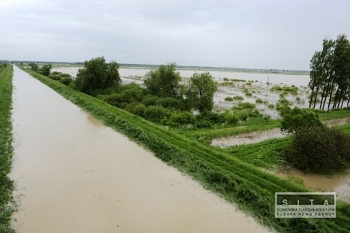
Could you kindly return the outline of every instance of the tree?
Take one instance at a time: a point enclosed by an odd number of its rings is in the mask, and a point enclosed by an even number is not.
[[[338,36],[337,40],[331,40],[323,39],[323,48],[321,52],[316,52],[310,62],[310,79],[309,86],[312,91],[310,97],[310,102],[309,107],[311,107],[313,102],[313,108],[315,108],[317,97],[321,94],[321,102],[319,108],[323,110],[325,109],[326,103],[328,100],[327,109],[342,108],[345,100],[349,106],[350,94],[350,43],[344,34]]]
[[[285,111],[283,115],[284,117],[281,122],[281,129],[282,133],[294,134],[298,134],[298,131],[303,128],[311,127],[316,126],[323,126],[320,120],[318,115],[315,111],[308,109],[301,109],[297,107],[293,108],[295,109],[285,109]]]
[[[189,82],[189,86],[187,92],[186,91],[186,96],[191,106],[192,107],[199,110],[201,112],[203,112],[206,108],[206,110],[211,111],[214,105],[213,97],[217,89],[217,85],[214,81],[212,76],[207,72],[205,73],[200,73],[202,74],[194,73],[192,76]]]
[[[175,67],[176,69],[176,64],[174,63],[170,63],[166,65],[162,65],[157,69],[153,71],[148,72],[145,76],[144,84],[145,84],[147,90],[150,94],[155,95],[161,97],[172,97],[176,98],[179,97],[179,93],[180,89],[179,82],[181,79],[179,72],[176,72]]]
[[[39,71],[42,75],[49,76],[51,72],[52,67],[51,64],[46,65],[42,66],[42,67]]]
[[[85,93],[95,96],[99,93],[107,89],[115,86],[119,86],[121,82],[118,69],[119,69],[119,64],[114,61],[107,63],[106,62],[104,57],[98,57],[84,62],[84,68],[78,70],[78,74],[77,75],[75,84],[77,89]]]
[[[314,126],[312,127],[301,128],[297,134],[293,136],[291,145],[284,152],[287,160],[296,167],[304,171],[318,173],[328,173],[343,170],[350,166],[350,137],[340,130],[332,128]]]
[[[31,64],[28,64],[31,68],[32,71],[37,71],[38,69],[38,65],[34,63],[29,63]]]

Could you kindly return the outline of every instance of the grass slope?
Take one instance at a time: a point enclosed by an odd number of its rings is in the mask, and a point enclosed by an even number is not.
[[[203,184],[203,186],[217,193],[230,202],[236,203],[238,207],[254,216],[263,224],[280,232],[350,232],[350,205],[338,202],[336,219],[275,219],[274,214],[274,198],[275,192],[292,191],[309,191],[305,189],[259,169],[236,158],[223,150],[211,147],[190,139],[167,128],[152,123],[108,104],[97,99],[72,89],[46,77],[29,70],[24,70],[56,91],[69,100],[103,121],[106,125],[111,127],[127,136],[132,140],[142,145],[153,152],[155,156],[183,172],[188,174]]]
[[[11,114],[12,92],[12,78],[13,70],[12,66],[7,66],[0,74],[0,233],[7,233],[14,232],[10,225],[11,216],[13,211],[9,204],[13,201],[12,194],[14,187],[13,181],[9,179],[7,175],[11,169],[12,157],[13,153],[12,142],[12,131]]]

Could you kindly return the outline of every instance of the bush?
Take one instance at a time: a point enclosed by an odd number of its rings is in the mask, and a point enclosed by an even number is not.
[[[111,93],[113,94],[105,95],[98,95],[98,98],[106,102],[111,105],[118,107],[120,107],[121,101],[120,95],[116,93]]]
[[[59,81],[63,84],[67,85],[68,86],[72,81],[73,83],[73,79],[70,77],[65,77],[63,78]]]
[[[259,98],[256,100],[256,103],[260,103],[259,104],[263,103],[263,100]]]
[[[149,120],[154,122],[159,123],[162,119],[167,118],[169,118],[171,114],[169,110],[161,106],[157,105],[155,106],[148,106],[144,112],[144,117]]]
[[[143,104],[147,107],[151,105],[156,105],[156,103],[159,98],[159,97],[151,95],[148,95],[144,97],[142,101]]]
[[[131,84],[123,85],[121,86],[119,92],[120,90],[120,96],[121,102],[129,103],[137,101],[137,102],[141,102],[143,98],[144,89],[138,85],[134,83],[129,83]]]
[[[329,173],[342,170],[346,168],[350,165],[350,137],[342,132],[334,128],[330,129],[322,126],[317,126],[315,127],[305,127],[299,130],[297,134],[294,135],[292,144],[289,148],[285,150],[285,155],[288,161],[289,161],[296,167],[304,171],[318,173]]]
[[[173,123],[176,123],[182,125],[187,124],[191,124],[195,123],[195,116],[190,112],[175,112],[171,114],[170,119]]]
[[[239,120],[239,118],[235,115],[231,113],[225,113],[224,116],[225,122],[228,124],[237,124]]]
[[[245,96],[252,96],[252,93],[248,92],[247,93],[246,91]]]
[[[295,109],[291,109],[288,107],[283,107],[285,108],[281,108],[281,116],[283,116],[283,118],[281,122],[281,131],[285,133],[293,133],[297,134],[300,128],[310,127],[315,126],[323,126],[320,120],[318,115],[315,111],[308,109],[301,109],[297,107],[293,108]]]
[[[256,107],[256,105],[248,102],[243,102],[245,103],[239,103],[238,106],[240,106],[244,109],[252,109]]]
[[[268,108],[274,109],[275,105],[274,107],[274,104],[270,104],[269,103]]]
[[[283,105],[289,105],[290,103],[287,99],[283,98],[278,101]]]
[[[249,116],[247,113],[244,112],[240,114],[238,118],[239,118],[239,120],[243,121],[247,121],[247,120]]]
[[[234,95],[233,100],[243,100],[245,99],[241,96],[235,96]]]
[[[156,105],[160,105],[165,108],[181,109],[183,108],[180,99],[178,99],[171,97],[166,97],[164,98],[158,98],[155,103]]]
[[[196,116],[196,121],[208,121],[212,124],[220,124],[225,122],[224,116],[222,114],[218,114],[210,111],[204,111],[197,115]]]
[[[227,97],[226,96],[225,101],[233,101],[233,98],[231,97]]]
[[[144,114],[146,110],[146,106],[145,105],[141,103],[141,104],[136,105],[132,110],[131,112],[136,115],[143,117],[145,116]]]

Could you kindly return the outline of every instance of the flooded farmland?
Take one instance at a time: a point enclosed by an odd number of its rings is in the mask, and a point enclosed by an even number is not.
[[[125,137],[109,128],[41,83],[15,67],[14,72],[13,118],[14,136],[14,159],[11,177],[16,184],[15,198],[19,206],[18,211],[13,216],[13,228],[18,232],[52,233],[59,232],[145,232],[268,232],[268,230],[257,224],[255,220],[239,211],[236,207],[204,189],[201,185],[163,163],[147,151]]]
[[[230,109],[242,101],[225,101],[226,97],[242,96],[245,99],[241,102],[249,102],[255,104],[257,99],[261,99],[264,103],[257,104],[256,108],[261,114],[268,115],[273,119],[281,118],[275,108],[268,107],[269,103],[274,105],[280,100],[280,92],[276,92],[270,91],[270,88],[274,86],[284,87],[286,85],[298,87],[298,94],[287,94],[284,98],[289,101],[291,106],[308,107],[308,100],[309,90],[307,86],[310,79],[308,75],[300,75],[257,73],[250,73],[212,70],[208,71],[204,70],[194,70],[178,69],[177,71],[179,72],[184,82],[196,72],[198,73],[209,72],[219,84],[218,89],[214,96],[214,110],[220,112]],[[120,76],[124,84],[134,82],[140,85],[143,85],[143,76],[152,69],[138,68],[119,68]],[[71,76],[76,77],[79,67],[58,67],[51,70],[70,74]],[[244,90],[251,92],[252,96],[245,96]],[[241,81],[231,81],[234,80],[245,80],[245,82]],[[269,81],[269,86],[265,85]]]

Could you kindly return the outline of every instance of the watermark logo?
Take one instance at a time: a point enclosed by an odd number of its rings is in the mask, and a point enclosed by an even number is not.
[[[278,218],[336,218],[336,192],[275,192],[275,217]]]

